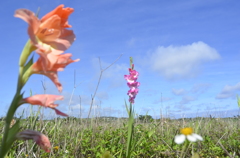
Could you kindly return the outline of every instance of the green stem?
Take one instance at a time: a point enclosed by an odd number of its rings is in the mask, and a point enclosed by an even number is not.
[[[8,110],[5,122],[4,133],[1,146],[0,153],[0,157],[3,158],[8,151],[9,149],[7,145],[6,147],[6,142],[7,140],[10,127],[11,121],[17,108],[16,104],[17,104],[19,100],[19,95],[21,95],[17,92],[14,97],[9,109]]]
[[[0,157],[3,158],[8,151],[9,149],[8,145],[7,147],[6,144],[8,142],[6,142],[8,138],[8,133],[10,132],[8,132],[10,128],[11,120],[12,120],[16,110],[17,110],[19,101],[20,92],[22,87],[23,87],[22,82],[22,73],[23,68],[21,66],[19,69],[18,83],[17,86],[17,90],[15,95],[9,108],[7,113],[5,122],[4,133],[1,146],[0,153]]]
[[[10,126],[11,122],[16,111],[19,105],[21,98],[22,100],[21,90],[25,84],[23,81],[22,76],[23,78],[23,73],[24,67],[29,55],[32,54],[30,53],[36,49],[33,45],[32,45],[30,40],[28,40],[21,54],[19,62],[19,71],[17,88],[16,93],[12,101],[7,113],[5,123],[4,132],[1,145],[0,152],[0,158],[4,158],[5,154],[6,155],[12,144],[13,143],[7,144],[7,141],[9,136],[11,137],[11,135],[9,135]],[[13,135],[12,137],[14,137]]]
[[[16,110],[17,110],[18,106],[20,100],[18,99],[22,99],[20,97],[20,93],[23,86],[22,83],[22,73],[23,68],[21,67],[20,66],[19,71],[18,82],[17,89],[16,93],[9,108],[7,113],[5,122],[4,133],[1,146],[0,153],[0,157],[3,158],[5,156],[9,149],[9,146],[6,146],[7,142],[6,142],[8,138],[8,133],[10,132],[8,132],[10,128],[11,120],[12,120]]]
[[[35,46],[31,44],[31,40],[28,40],[24,47],[19,60],[19,65],[20,67],[24,67],[24,65],[25,65],[27,60],[28,60],[29,55],[35,50],[36,50],[36,47]]]
[[[17,93],[21,93],[20,92],[24,84],[22,80],[23,69],[24,68],[20,66],[19,69],[19,74],[17,88]]]
[[[128,121],[128,131],[127,146],[126,157],[129,158],[131,157],[132,150],[133,144],[133,138],[134,122],[134,112],[132,104],[130,103],[129,111],[128,112],[129,116]]]
[[[133,67],[133,59],[134,58],[130,57],[130,67],[133,71],[134,68]]]
[[[185,154],[183,153],[187,150],[186,149],[189,144],[188,140],[186,140],[182,149],[181,153],[180,158],[184,158]]]

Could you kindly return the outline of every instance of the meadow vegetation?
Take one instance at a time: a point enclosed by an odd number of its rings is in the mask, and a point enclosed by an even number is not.
[[[56,157],[75,158],[81,157],[86,158],[105,157],[109,156],[123,158],[126,152],[127,130],[127,118],[123,118],[105,117],[89,119],[83,119],[71,117],[67,118],[57,118],[53,120],[38,120],[38,117],[29,117],[31,118],[21,120],[21,127],[24,129],[32,129],[46,134],[49,138],[53,147],[51,152],[47,153],[42,150],[31,141],[16,141],[9,152],[8,157],[39,157],[43,158]],[[240,156],[240,128],[239,130],[240,122],[239,117],[231,118],[199,118],[193,118],[171,119],[167,118],[148,120],[143,120],[135,119],[134,130],[134,137],[135,145],[132,153],[132,157],[146,158],[169,157],[175,158],[180,156],[183,146],[184,145],[179,145],[174,142],[174,136],[179,133],[179,129],[185,127],[194,127],[195,132],[203,137],[203,141],[199,141],[194,143],[190,143],[184,153],[184,157],[191,157],[193,151],[198,153],[200,157],[211,158],[235,157],[236,158]],[[4,123],[2,119],[1,124],[1,130]]]

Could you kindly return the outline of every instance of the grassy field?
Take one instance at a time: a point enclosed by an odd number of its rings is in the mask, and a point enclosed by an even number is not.
[[[127,136],[127,119],[106,119],[102,118],[94,119],[81,119],[73,118],[49,120],[36,120],[34,118],[26,120],[21,120],[21,126],[25,129],[32,129],[40,131],[48,136],[53,147],[51,152],[47,153],[42,150],[31,141],[16,141],[9,152],[8,157],[18,158],[16,157],[59,158],[78,158],[113,157],[120,158],[125,157]],[[240,118],[204,118],[182,119],[167,119],[163,118],[158,120],[153,120],[150,122],[135,120],[134,129],[134,134],[133,139],[135,143],[132,154],[132,157],[141,158],[159,158],[157,157],[175,158],[180,156],[184,145],[179,145],[174,142],[175,135],[179,134],[179,129],[185,127],[192,127],[196,133],[203,137],[203,141],[199,141],[194,143],[189,143],[183,153],[184,157],[191,157],[191,152],[197,152],[200,157],[208,158],[235,157],[235,158],[240,157]],[[3,128],[4,121],[1,121],[0,127]]]

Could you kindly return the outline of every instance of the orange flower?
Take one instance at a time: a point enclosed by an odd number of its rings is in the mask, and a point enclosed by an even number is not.
[[[44,107],[48,107],[54,110],[55,110],[56,114],[63,116],[68,116],[67,114],[63,113],[55,108],[59,105],[53,103],[57,100],[63,100],[63,96],[55,95],[45,94],[41,94],[39,95],[35,95],[22,99],[23,100],[19,103],[21,104],[28,103],[34,105],[39,105]]]
[[[33,64],[30,70],[31,72],[31,74],[42,74],[50,78],[52,81],[56,86],[61,93],[62,89],[62,86],[58,79],[58,75],[57,72],[59,71],[63,71],[66,66],[71,63],[79,61],[81,59],[72,60],[71,58],[72,54],[71,53],[61,54],[60,55],[54,51],[48,52],[47,51],[45,47],[41,47],[41,45],[36,51],[40,56],[38,60]]]
[[[20,9],[16,10],[14,16],[20,18],[26,22],[27,22],[29,26],[28,29],[28,33],[33,45],[37,46],[37,44],[42,43],[40,42],[50,45],[54,49],[56,49],[62,52],[69,48],[75,39],[75,36],[72,30],[68,30],[65,28],[69,28],[72,26],[68,24],[68,16],[75,10],[72,8],[64,8],[64,4],[60,5],[52,11],[45,15],[41,20],[37,18],[33,12],[29,10],[25,9]]]
[[[17,137],[18,139],[27,140],[31,139],[35,141],[37,145],[38,145],[44,150],[47,152],[50,152],[51,144],[48,138],[48,137],[41,133],[33,130],[24,130],[26,131],[19,132],[17,135]]]

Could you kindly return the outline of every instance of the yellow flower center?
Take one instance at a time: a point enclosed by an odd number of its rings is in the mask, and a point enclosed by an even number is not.
[[[109,151],[105,151],[102,156],[102,158],[112,158],[112,156]]]
[[[183,134],[186,135],[191,135],[193,133],[193,129],[189,127],[185,128],[183,128],[179,131]]]
[[[59,149],[59,146],[55,146],[54,149],[57,150]]]

